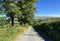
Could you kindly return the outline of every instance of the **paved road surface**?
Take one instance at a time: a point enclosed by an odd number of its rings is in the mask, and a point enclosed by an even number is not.
[[[47,41],[45,39],[38,35],[39,34],[35,31],[34,30],[32,27],[30,30],[20,37],[15,41]]]

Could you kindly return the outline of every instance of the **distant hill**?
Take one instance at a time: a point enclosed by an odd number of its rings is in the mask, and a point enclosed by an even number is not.
[[[46,16],[48,17],[44,16],[34,16],[34,20],[44,19],[53,18],[60,18],[60,17],[54,17]]]

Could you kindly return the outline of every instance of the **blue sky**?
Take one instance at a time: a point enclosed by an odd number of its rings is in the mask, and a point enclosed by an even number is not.
[[[34,6],[35,6],[37,10],[36,9],[37,13],[35,13],[35,16],[55,16],[60,17],[60,0],[38,0],[38,2],[36,2]]]
[[[37,0],[39,1],[35,3],[34,6],[36,7],[36,11],[37,11],[35,14],[35,16],[53,16],[60,17],[60,0]],[[3,16],[5,16],[4,14]],[[1,15],[0,14],[0,16],[1,16]]]

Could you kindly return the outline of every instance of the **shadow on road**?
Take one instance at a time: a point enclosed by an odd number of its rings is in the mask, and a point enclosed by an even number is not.
[[[54,41],[48,37],[41,32],[34,28],[34,29],[38,34],[38,35],[44,39],[46,41]]]
[[[23,35],[34,36],[39,36],[37,35],[29,34],[25,34]]]

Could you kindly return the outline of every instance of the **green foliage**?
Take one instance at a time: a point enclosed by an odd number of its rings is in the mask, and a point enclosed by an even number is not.
[[[11,18],[7,20],[7,22],[10,22],[11,20],[12,26],[10,24],[6,24],[4,23],[5,21],[4,19],[1,19],[0,23],[4,26],[0,26],[0,41],[11,41],[15,40],[18,35],[19,34],[23,34],[23,32],[29,28],[28,22],[29,24],[33,23],[33,19],[32,21],[34,15],[35,9],[35,7],[33,6],[36,1],[37,0],[28,0],[30,1],[26,0],[20,0],[17,2],[14,1],[16,0],[0,0],[0,5],[4,8],[3,12],[8,16],[6,17],[10,17]],[[17,17],[20,23],[22,21],[23,24],[26,24],[23,26],[19,26],[21,25],[17,23],[19,22],[15,23],[15,26],[14,23],[14,18]],[[0,12],[1,12],[1,11],[0,10]],[[6,25],[3,25],[4,24]],[[3,21],[4,21],[4,22],[3,22]]]
[[[16,4],[12,3],[11,3],[7,5],[9,6],[6,8],[10,8],[7,10],[7,16],[10,16],[11,18],[11,15],[14,16],[22,13],[18,10],[21,9],[17,7]]]
[[[58,19],[57,21],[58,17],[56,20],[56,18],[52,20],[50,19],[49,19],[45,21],[40,21],[36,22],[36,25],[35,23],[34,28],[42,32],[46,35],[53,39],[53,41],[60,41],[60,21]],[[37,25],[37,23],[38,23],[38,24]]]
[[[0,17],[0,26],[2,26],[6,24],[7,23],[5,18],[4,17]]]
[[[21,14],[21,11],[19,11],[20,8],[16,6],[15,1],[16,0],[1,0],[0,2],[1,6],[6,10],[2,11],[9,17],[11,18],[12,27],[14,24],[14,19],[15,15]]]
[[[11,18],[11,22],[13,26],[14,22],[14,17],[17,16],[18,17],[18,21],[22,23],[23,24],[27,24],[25,23],[32,24],[33,24],[33,19],[35,10],[34,3],[38,1],[36,0],[28,0],[30,1],[26,0],[19,0],[16,2],[15,3],[16,0],[9,0],[11,1],[7,0],[1,0],[0,4],[4,4],[2,6],[4,7],[5,11],[3,12],[5,12],[7,16]]]
[[[0,10],[0,14],[3,13],[3,10]]]
[[[33,19],[35,10],[34,3],[38,0],[28,0],[30,1],[26,0],[20,0],[19,2],[18,0],[17,6],[20,7],[20,10],[22,13],[21,12],[22,16],[18,17],[18,22],[19,20],[20,24],[24,24],[28,23],[29,24],[33,24]]]

